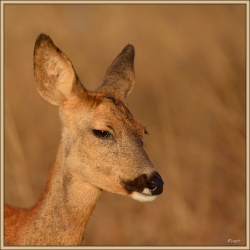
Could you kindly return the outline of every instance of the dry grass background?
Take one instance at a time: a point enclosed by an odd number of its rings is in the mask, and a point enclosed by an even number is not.
[[[5,45],[5,170],[5,199],[9,204],[26,207],[35,203],[46,182],[60,137],[60,125],[56,106],[49,104],[40,97],[34,84],[32,55],[36,37],[42,32],[49,34],[54,42],[71,60],[82,82],[87,89],[94,90],[99,85],[109,65],[127,43],[134,44],[136,53],[135,62],[136,86],[127,101],[132,112],[147,128],[150,135],[146,138],[145,149],[165,181],[164,192],[157,200],[151,203],[141,204],[129,198],[104,192],[90,220],[84,241],[84,245],[236,245],[227,243],[228,239],[240,240],[237,246],[244,245],[246,241],[245,178],[246,129],[245,38],[245,5],[46,5],[14,5],[5,5],[4,41]]]

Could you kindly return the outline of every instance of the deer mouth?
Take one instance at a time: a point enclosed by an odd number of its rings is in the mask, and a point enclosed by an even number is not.
[[[157,195],[151,195],[138,192],[134,191],[133,193],[132,191],[131,197],[136,200],[142,202],[149,202],[154,200],[159,196]]]
[[[153,201],[159,195],[163,192],[163,187],[164,183],[160,175],[156,172],[155,171],[149,179],[146,174],[141,175],[133,180],[123,182],[124,186],[126,190],[132,198],[141,202]]]

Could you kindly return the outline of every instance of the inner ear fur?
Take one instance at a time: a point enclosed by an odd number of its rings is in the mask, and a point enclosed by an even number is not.
[[[73,96],[79,92],[84,92],[84,89],[79,80],[76,74],[72,64],[65,54],[61,50],[56,47],[50,37],[45,34],[38,35],[35,45],[34,52],[34,72],[36,85],[39,92],[44,99],[55,105],[59,105]]]

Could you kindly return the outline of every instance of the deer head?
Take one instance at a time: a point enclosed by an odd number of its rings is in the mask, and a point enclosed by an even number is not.
[[[132,89],[134,84],[134,49],[132,45],[127,45],[117,57],[108,69],[100,87],[94,92],[86,90],[80,81],[71,62],[61,50],[56,47],[50,37],[42,33],[37,39],[34,52],[34,70],[37,87],[39,92],[43,98],[51,103],[59,106],[59,111],[62,127],[61,154],[60,154],[62,169],[65,173],[73,173],[78,176],[91,185],[100,189],[119,194],[130,196],[139,201],[153,201],[163,190],[163,182],[147,155],[143,147],[143,137],[147,132],[144,126],[132,115],[124,101]]]

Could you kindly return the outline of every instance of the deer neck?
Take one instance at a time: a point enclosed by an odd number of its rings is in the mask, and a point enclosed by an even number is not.
[[[48,243],[54,245],[64,245],[64,243],[75,245],[81,244],[83,239],[86,227],[89,219],[101,194],[101,190],[87,182],[83,177],[73,172],[68,171],[64,158],[64,151],[61,143],[60,144],[55,161],[51,170],[50,177],[39,203],[33,209],[37,210],[40,218],[39,223],[43,225],[36,228],[46,230],[46,234],[41,231],[40,234],[40,238],[41,242],[47,242],[42,239],[44,235],[50,235],[49,230],[53,236],[51,238],[52,242]]]

